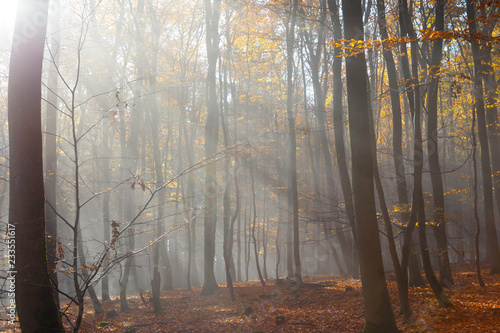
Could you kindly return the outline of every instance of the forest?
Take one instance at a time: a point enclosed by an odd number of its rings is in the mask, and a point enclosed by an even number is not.
[[[0,2],[0,304],[0,331],[11,332],[402,332],[500,332],[500,143],[498,82],[500,1],[496,0],[89,0],[20,0]]]

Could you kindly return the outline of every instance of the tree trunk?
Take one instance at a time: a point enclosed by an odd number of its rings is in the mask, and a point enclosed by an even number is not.
[[[231,300],[236,300],[236,296],[234,291],[233,280],[235,276],[234,272],[232,272],[232,267],[234,267],[233,256],[233,237],[234,223],[239,213],[238,185],[235,170],[236,172],[236,160],[235,163],[234,174],[236,197],[236,211],[234,216],[232,218],[231,213],[230,188],[231,188],[230,159],[226,157],[225,164],[225,176],[226,182],[223,197],[223,256],[225,267],[226,282],[229,292]],[[221,98],[224,109],[221,113],[221,123],[223,131],[224,143],[224,148],[229,149],[230,141],[226,119],[226,116],[229,110],[227,96],[228,98],[228,88],[227,83],[228,79],[227,74],[229,65],[228,64],[230,52],[230,45],[226,54],[226,58],[222,69],[223,73],[223,90]],[[230,44],[229,31],[227,28],[226,33],[226,37],[228,44]]]
[[[483,88],[483,84],[481,74],[483,70],[480,48],[477,42],[473,42],[472,47],[475,76],[475,92],[476,96],[475,111],[477,115],[478,134],[479,138],[481,153],[481,164],[483,185],[485,229],[487,234],[486,243],[487,252],[486,255],[487,261],[491,268],[490,273],[496,274],[500,272],[500,252],[498,242],[497,232],[495,224],[493,204],[491,169],[488,138],[486,126],[485,109]],[[477,33],[476,12],[476,2],[467,3],[467,12],[469,23],[469,28],[472,33]]]
[[[335,147],[342,191],[346,208],[347,215],[353,234],[355,249],[357,237],[354,216],[354,207],[353,203],[351,182],[348,169],[344,142],[345,142],[343,113],[342,70],[342,52],[341,47],[335,47],[333,57],[333,118],[335,142]],[[329,10],[330,10],[333,23],[334,37],[336,41],[342,39],[342,29],[339,14],[339,8],[335,0],[328,0]],[[357,251],[355,251],[353,257],[352,270],[353,278],[359,278],[359,267]]]
[[[267,246],[269,231],[269,223],[264,216],[263,223],[263,276],[265,280],[269,279],[267,268]]]
[[[48,0],[29,1],[19,0],[10,63],[8,89],[9,160],[10,164],[9,222],[8,227],[10,264],[8,280],[15,283],[15,306],[23,332],[64,332],[47,266],[47,252],[45,234],[45,223],[41,115],[41,78],[48,6]],[[33,33],[26,34],[26,30]]]
[[[253,172],[253,167],[252,163],[250,163],[249,168],[250,168],[251,184],[252,192],[253,212],[253,219],[251,235],[253,241],[254,247],[254,252],[256,264],[256,267],[259,279],[263,287],[264,285],[265,287],[265,282],[262,275],[260,266],[259,261],[257,240],[255,236],[256,220],[257,218],[256,199],[255,184]]]
[[[435,227],[433,229],[437,245],[439,269],[439,277],[440,283],[444,286],[448,286],[453,285],[453,280],[449,258],[446,230],[446,222],[444,202],[444,194],[443,183],[439,159],[438,136],[437,121],[438,123],[438,95],[440,72],[440,67],[442,56],[443,39],[439,38],[434,42],[432,50],[430,72],[429,71],[430,80],[427,101],[427,112],[428,116],[427,129],[427,146],[431,181],[433,191],[434,211],[433,211]],[[438,0],[436,3],[436,10],[435,31],[444,31],[444,4],[445,0]]]
[[[126,136],[125,119],[120,118],[121,134],[121,151],[122,157],[127,157],[127,159],[122,167],[122,174],[124,179],[128,177],[130,173],[135,176],[137,169],[137,160],[139,156],[138,149],[139,134],[141,130],[142,121],[141,117],[145,103],[138,101],[135,106],[131,111],[130,128],[128,137]],[[134,261],[130,255],[125,261],[120,284],[120,306],[124,311],[129,309],[127,302],[127,290],[129,279],[129,275],[136,276],[136,266],[132,265]],[[123,209],[124,221],[130,222],[134,217],[136,208],[134,188],[123,188]],[[141,35],[135,36],[136,50],[136,73],[138,77],[144,77],[146,70],[145,65],[147,64]],[[144,0],[139,0],[136,5],[137,9],[135,15],[137,26],[137,31],[144,31],[145,20],[144,17],[145,5]],[[133,252],[135,244],[135,227],[131,226],[127,233],[126,238],[125,247],[127,255]],[[137,98],[142,97],[144,93],[144,80],[138,80],[134,88],[134,96]]]
[[[419,233],[420,247],[423,264],[426,277],[432,289],[440,307],[447,307],[452,305],[445,295],[442,288],[434,274],[431,264],[427,242],[426,233],[425,211],[422,186],[423,150],[421,123],[421,102],[420,87],[418,65],[418,47],[415,33],[409,19],[408,9],[405,0],[403,0],[403,16],[406,17],[405,22],[409,35],[412,40],[411,44],[413,85],[414,101],[414,145],[414,186],[412,208],[412,215],[410,218],[410,225],[413,226],[414,221],[418,221]]]
[[[384,273],[376,213],[373,177],[373,156],[370,143],[371,139],[369,125],[369,117],[368,82],[366,62],[363,51],[346,59],[346,70],[348,105],[352,163],[352,176],[354,207],[361,276],[365,306],[365,324],[363,332],[398,332],[391,305]],[[342,0],[342,4],[346,39],[363,40],[363,27],[361,1]]]
[[[479,244],[480,238],[480,221],[478,211],[478,188],[477,165],[477,161],[476,157],[477,145],[476,135],[475,131],[476,115],[475,109],[477,105],[478,98],[477,94],[477,90],[475,89],[476,93],[475,100],[475,105],[472,116],[471,134],[472,138],[472,147],[473,177],[473,212],[475,223],[476,230],[475,235],[475,260],[476,274],[479,283],[481,287],[485,286],[481,273],[480,250]],[[477,85],[479,77],[475,76],[474,81],[475,85]]]
[[[187,205],[188,223],[189,234],[188,247],[188,268],[187,278],[188,290],[192,286],[200,286],[196,263],[196,230],[197,214],[196,210],[197,204],[195,186],[195,181],[193,172],[190,172],[187,176],[187,191],[188,195],[186,201]],[[189,166],[194,165],[194,142],[197,131],[197,124],[198,120],[193,111],[191,111],[190,118],[190,127],[189,131],[185,130],[184,131],[186,137],[187,147],[186,151],[187,159]],[[188,131],[190,135],[188,137]],[[193,105],[195,104],[193,100]]]
[[[495,191],[494,192],[498,211],[500,215],[500,157],[499,130],[498,114],[497,105],[498,95],[497,91],[498,85],[492,65],[492,59],[491,54],[492,50],[491,45],[487,44],[481,46],[481,54],[483,59],[481,72],[483,77],[484,87],[486,98],[486,116],[488,140],[489,144],[493,178]]]
[[[327,136],[327,127],[325,103],[325,98],[321,83],[319,74],[320,60],[322,52],[322,46],[324,43],[324,31],[326,16],[326,1],[321,2],[320,30],[318,33],[318,40],[316,50],[314,48],[310,40],[306,40],[309,48],[311,74],[315,98],[315,113],[318,120],[317,122],[319,142],[324,159],[325,165],[325,172],[329,206],[329,210],[332,211],[332,216],[336,215],[335,213],[337,205],[336,189],[333,172],[333,165],[331,158],[330,149]],[[353,273],[353,254],[352,247],[348,242],[344,234],[345,225],[341,224],[339,229],[336,233],[342,250],[344,262],[349,273]],[[351,202],[346,203],[346,207],[348,218],[353,221],[353,217],[350,210],[352,207]],[[343,133],[342,129],[337,129],[335,125],[336,133]],[[334,59],[334,66],[337,65],[338,60]],[[340,106],[342,102],[342,98],[340,96]],[[344,141],[341,141],[341,145],[344,146]],[[347,180],[350,178],[347,173]],[[338,229],[331,226],[334,230]],[[335,88],[339,87],[335,84]]]
[[[109,125],[107,119],[104,119],[103,126],[103,163],[102,167],[103,177],[105,181],[105,186],[107,186],[107,181],[110,177],[109,158],[110,151],[109,146],[109,137],[107,125]],[[103,231],[104,241],[107,248],[109,245],[111,240],[110,225],[110,194],[107,190],[103,195]],[[101,279],[102,297],[102,302],[110,301],[109,286],[109,280],[107,274]],[[109,265],[109,255],[106,255],[103,262],[103,268],[106,269]]]
[[[409,321],[411,316],[411,312],[408,293],[408,279],[406,269],[404,274],[401,269],[401,265],[398,256],[391,221],[380,176],[376,152],[376,139],[373,121],[373,113],[370,109],[369,116],[370,134],[372,139],[371,143],[372,153],[374,157],[373,160],[373,168],[374,180],[380,207],[382,214],[387,235],[387,240],[398,288],[398,294],[400,302],[400,308],[406,321]]]
[[[83,289],[88,291],[94,310],[95,314],[100,314],[104,312],[101,304],[98,299],[94,289],[90,284],[90,278],[88,270],[88,267],[86,263],[86,256],[84,251],[83,242],[83,238],[81,228],[78,228],[78,243],[79,261],[81,269],[81,279],[84,283]],[[84,302],[83,293],[82,297],[79,301],[83,303]]]
[[[400,48],[401,64],[405,86],[406,94],[411,116],[412,120],[414,117],[415,99],[412,84],[412,79],[409,66],[408,51],[406,43],[401,43]],[[411,238],[411,242],[409,245],[409,258],[408,262],[409,272],[409,283],[413,286],[423,285],[424,283],[423,279],[420,273],[420,269],[419,264],[416,247],[416,236]],[[408,15],[405,11],[406,6],[406,0],[398,0],[398,5],[399,11],[398,15],[399,21],[400,34],[402,38],[408,38],[409,34],[407,26]],[[407,217],[409,221],[406,232],[414,227],[409,228],[411,218]],[[413,222],[416,223],[416,216]]]
[[[57,122],[58,112],[57,108],[58,102],[58,73],[60,49],[59,48],[61,38],[60,29],[60,9],[56,2],[55,13],[56,14],[52,20],[51,30],[53,31],[50,47],[51,70],[49,71],[47,90],[47,109],[45,135],[45,198],[46,202],[45,209],[46,228],[47,238],[47,263],[51,280],[56,289],[58,284],[57,269],[58,241],[57,209],[56,194],[57,172]],[[57,303],[59,307],[59,293],[54,294]]]
[[[292,100],[293,94],[293,61],[295,37],[296,14],[298,5],[298,0],[293,0],[291,12],[288,18],[286,31],[287,61],[287,113],[288,123],[289,145],[289,191],[291,196],[292,210],[292,220],[289,222],[292,224],[293,246],[294,276],[298,285],[302,284],[302,277],[300,257],[299,238],[299,218],[298,199],[297,176],[297,171],[296,150],[297,148],[295,132],[295,116],[293,110]]]
[[[247,213],[249,210],[248,205],[248,201],[246,201],[245,208],[244,224],[243,228],[244,232],[244,254],[245,274],[245,281],[246,283],[249,279],[249,269],[250,253],[249,248],[250,242],[248,241],[247,232],[247,228],[248,224],[247,222],[249,219],[249,212]]]
[[[219,120],[216,89],[216,66],[219,53],[219,39],[218,29],[220,13],[220,0],[205,0],[206,22],[206,40],[208,63],[207,86],[207,119],[205,129],[205,156],[208,158],[216,153],[218,140],[219,126]],[[215,234],[217,218],[216,195],[216,166],[213,162],[206,166],[205,191],[204,237],[204,282],[202,291],[202,295],[212,295],[217,287],[214,271],[215,247]]]

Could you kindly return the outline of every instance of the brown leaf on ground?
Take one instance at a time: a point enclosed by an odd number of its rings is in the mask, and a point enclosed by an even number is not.
[[[132,311],[124,313],[119,311],[119,301],[115,300],[104,304],[105,312],[115,310],[120,314],[113,318],[106,318],[105,314],[94,315],[89,300],[81,331],[90,333],[113,332],[207,332],[361,332],[364,323],[361,281],[350,279],[345,280],[335,276],[314,276],[304,278],[304,285],[297,291],[293,284],[277,284],[273,280],[264,287],[257,281],[242,283],[235,283],[236,301],[231,301],[227,290],[223,285],[211,296],[200,296],[200,288],[196,288],[191,291],[180,289],[162,292],[161,298],[163,311],[158,314],[153,313],[152,302],[144,305],[139,296],[131,296],[128,301]],[[402,316],[397,315],[399,311],[396,286],[394,282],[389,282],[389,289],[399,328],[405,332],[500,332],[500,276],[485,275],[486,288],[480,288],[473,272],[455,272],[455,286],[445,291],[454,304],[452,308],[440,309],[435,301],[429,288],[410,288],[410,299],[415,321],[405,325]],[[6,322],[1,322],[0,331],[15,332]],[[149,299],[150,294],[145,294],[145,300]],[[21,332],[17,326],[16,332]],[[67,325],[68,332],[71,326]]]

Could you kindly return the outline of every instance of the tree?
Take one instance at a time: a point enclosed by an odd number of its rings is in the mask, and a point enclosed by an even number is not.
[[[361,277],[365,304],[365,324],[363,332],[398,332],[388,293],[384,272],[376,214],[373,175],[373,161],[374,157],[369,143],[372,139],[370,135],[369,117],[368,82],[366,62],[363,51],[347,58],[346,69],[348,107],[352,162],[352,183],[355,219],[356,225]],[[352,42],[363,41],[363,29],[361,1],[342,0],[342,5],[344,20],[344,32],[346,40],[351,40]]]
[[[10,174],[11,179],[10,192],[9,222],[15,229],[16,304],[22,332],[64,332],[56,301],[47,268],[47,253],[45,235],[45,223],[41,118],[41,74],[47,24],[48,0],[31,1],[27,0],[19,0],[9,72],[8,103]]]
[[[297,161],[296,152],[297,146],[295,132],[295,116],[293,110],[292,100],[293,96],[293,61],[295,38],[295,27],[297,15],[298,0],[292,0],[290,13],[287,19],[287,34],[286,38],[287,60],[287,101],[286,105],[288,122],[289,146],[289,186],[288,190],[289,194],[289,201],[291,204],[291,214],[292,218],[290,222],[292,226],[293,244],[293,250],[294,266],[295,268],[294,275],[299,286],[302,283],[299,242],[299,215],[298,200],[297,177]]]
[[[409,12],[408,5],[406,0],[401,0],[401,13],[402,18],[401,23],[405,25],[405,30],[411,39],[412,73],[413,110],[414,136],[414,183],[411,214],[407,232],[408,234],[405,238],[411,236],[411,231],[416,223],[418,223],[418,228],[421,254],[426,278],[431,287],[440,307],[447,307],[452,306],[451,302],[446,296],[433,271],[429,253],[429,247],[427,241],[425,213],[422,179],[423,166],[422,129],[421,97],[419,65],[419,51],[417,35],[413,27]]]
[[[427,147],[429,159],[429,166],[433,193],[434,209],[433,213],[435,225],[434,234],[437,242],[438,252],[439,276],[441,284],[445,286],[453,285],[453,281],[448,252],[448,244],[446,234],[446,224],[444,200],[444,192],[442,174],[439,160],[438,137],[438,96],[440,73],[440,68],[442,56],[443,42],[443,38],[438,38],[434,43],[432,49],[429,74],[430,80],[427,101],[428,122],[427,123]],[[444,14],[445,0],[437,0],[435,7],[435,32],[443,32],[444,28]]]
[[[343,85],[342,80],[342,49],[339,45],[335,45],[333,53],[333,116],[335,143],[336,158],[340,176],[340,181],[348,217],[353,233],[355,246],[357,235],[356,237],[351,181],[348,170],[345,145],[343,110],[342,96],[343,94],[342,89]],[[341,22],[339,16],[339,8],[336,0],[328,0],[328,4],[332,19],[334,40],[339,41],[342,37],[342,31]],[[359,264],[356,260],[353,264],[353,278],[359,278]],[[358,252],[354,252],[354,257],[356,258]]]
[[[60,52],[59,47],[61,38],[60,29],[60,10],[58,4],[55,12],[56,14],[52,21],[52,37],[50,45],[51,68],[48,79],[47,96],[47,106],[45,130],[45,185],[45,194],[46,202],[45,213],[47,228],[47,260],[52,282],[56,287],[58,283],[57,272],[58,235],[57,218],[56,190],[57,176],[57,117],[58,115],[57,110],[58,98],[57,94],[58,80],[57,68],[59,65]],[[57,292],[55,295],[57,303],[59,304],[59,296]]]
[[[486,243],[488,264],[491,264],[491,273],[500,273],[500,253],[494,215],[493,200],[493,187],[491,173],[490,155],[485,112],[485,103],[483,89],[483,61],[481,58],[481,49],[478,40],[472,40],[472,48],[474,67],[474,87],[475,103],[473,111],[477,116],[478,133],[481,151],[481,162],[484,203],[484,211],[485,225],[487,233],[487,239]],[[475,1],[467,4],[467,16],[469,20],[469,28],[472,34],[477,34],[477,29]]]
[[[220,0],[205,0],[206,20],[206,42],[208,62],[207,86],[207,119],[205,127],[205,156],[208,158],[216,153],[218,140],[219,128],[219,115],[217,102],[216,79],[216,66],[219,55],[219,38],[218,28],[220,13]],[[216,166],[214,162],[206,166],[205,191],[204,239],[204,282],[202,292],[203,296],[213,294],[217,286],[214,273],[215,245],[215,234],[217,218],[216,205],[217,201],[215,188],[216,186]]]

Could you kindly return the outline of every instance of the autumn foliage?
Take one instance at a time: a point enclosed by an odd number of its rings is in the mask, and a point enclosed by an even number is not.
[[[137,295],[130,298],[131,311],[120,313],[118,297],[104,304],[106,314],[95,315],[91,309],[85,314],[81,332],[280,332],[360,332],[364,322],[362,294],[360,280],[344,279],[338,276],[312,276],[304,278],[304,285],[298,290],[286,280],[272,281],[263,288],[258,281],[235,283],[236,301],[231,301],[227,289],[222,286],[212,296],[200,296],[200,291],[198,287],[191,291],[180,289],[162,292],[161,297],[163,313],[153,314],[153,304],[149,301],[150,293],[145,293],[141,296]],[[432,291],[427,287],[410,288],[410,296],[414,318],[411,323],[404,323],[402,316],[397,317],[398,327],[405,332],[499,332],[498,324],[500,320],[500,277],[496,275],[485,275],[486,287],[480,288],[473,270],[462,270],[455,273],[456,285],[447,291],[454,304],[453,308],[439,309],[433,298]],[[389,281],[389,290],[396,315],[399,310],[396,285],[394,281]],[[0,326],[2,332],[15,332],[11,330],[4,331],[6,326]],[[389,273],[388,278],[393,280],[393,276]]]

